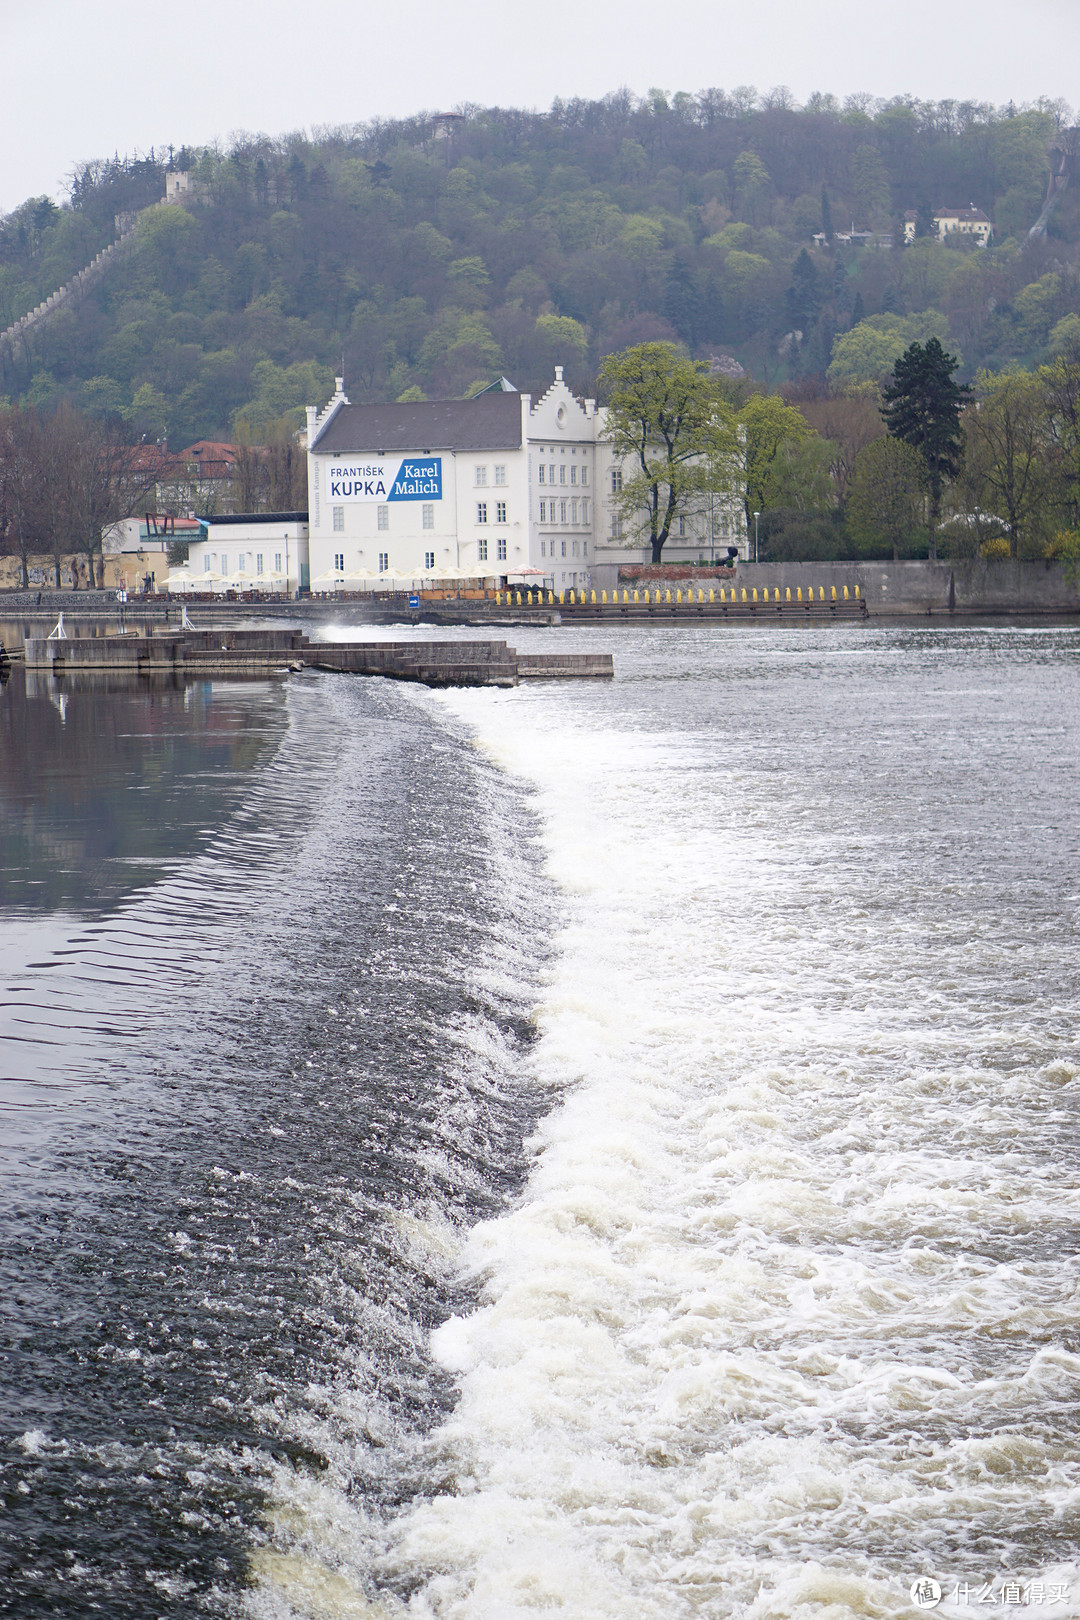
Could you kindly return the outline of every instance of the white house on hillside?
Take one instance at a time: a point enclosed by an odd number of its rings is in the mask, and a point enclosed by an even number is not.
[[[624,470],[602,436],[606,412],[593,400],[574,397],[557,366],[554,382],[537,402],[506,384],[467,400],[351,405],[338,378],[334,397],[323,411],[308,407],[308,449],[311,576],[314,585],[335,573],[377,586],[380,576],[518,578],[548,583],[555,590],[584,587],[601,571],[612,584],[617,564],[648,561],[648,547],[623,532],[612,502]],[[686,519],[664,549],[668,561],[706,560],[746,541],[741,502],[736,491],[713,499],[710,510]]]

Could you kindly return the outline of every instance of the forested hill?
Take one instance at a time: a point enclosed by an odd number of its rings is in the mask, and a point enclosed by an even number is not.
[[[46,407],[65,399],[90,414],[122,419],[128,431],[173,441],[265,434],[286,413],[326,396],[342,363],[353,399],[459,395],[502,371],[522,389],[541,390],[562,361],[572,384],[588,391],[602,354],[649,338],[676,337],[696,356],[736,362],[765,385],[826,375],[836,388],[878,378],[910,340],[939,334],[962,359],[964,374],[1031,364],[1080,332],[1080,190],[1066,190],[1042,240],[1026,239],[1045,199],[1052,146],[1068,137],[1069,110],[1057,102],[1019,108],[816,96],[801,108],[783,91],[760,99],[751,90],[557,103],[548,114],[470,108],[440,140],[429,117],[172,153],[172,168],[190,172],[197,201],[142,215],[133,243],[77,311],[61,310],[28,351],[5,357],[0,394]],[[63,208],[33,198],[0,223],[0,328],[54,290],[116,235],[116,219],[163,196],[166,164],[152,157],[84,165]],[[927,234],[902,249],[902,214],[970,204],[987,212],[996,227],[991,248],[943,245]],[[877,235],[869,245],[838,241],[852,225]]]

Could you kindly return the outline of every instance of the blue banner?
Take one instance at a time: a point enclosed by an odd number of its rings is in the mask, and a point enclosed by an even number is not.
[[[387,498],[390,501],[406,501],[417,500],[430,501],[441,500],[441,457],[409,458],[402,461]]]

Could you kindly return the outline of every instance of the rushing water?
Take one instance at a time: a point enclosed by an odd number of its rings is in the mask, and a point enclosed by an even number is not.
[[[913,1580],[936,1578],[947,1614],[1016,1606],[1079,1615],[1078,1281],[1078,634],[1074,630],[851,628],[829,631],[581,631],[616,652],[618,680],[440,694],[336,677],[115,699],[73,692],[61,724],[53,692],[0,697],[0,742],[20,784],[1,847],[16,884],[3,921],[3,1064],[14,1136],[5,1188],[3,1468],[13,1615],[359,1617],[820,1620],[913,1613]],[[103,857],[80,808],[103,819],[136,791],[151,808],[156,841]],[[116,702],[166,707],[158,725],[114,722],[141,750],[60,760],[78,728],[102,734]],[[50,766],[30,779],[37,725],[4,723],[19,704],[47,725]]]

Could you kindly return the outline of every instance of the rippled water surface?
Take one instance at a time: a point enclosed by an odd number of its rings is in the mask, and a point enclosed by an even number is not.
[[[858,628],[827,631],[560,632],[559,645],[612,646],[618,680],[438,694],[334,677],[166,695],[161,725],[115,721],[98,781],[96,749],[43,773],[21,705],[48,726],[53,759],[81,723],[104,735],[110,703],[73,692],[61,721],[54,691],[0,697],[0,740],[21,784],[5,842],[3,1073],[9,1076],[3,1459],[13,1613],[433,1617],[817,1617],[912,1614],[911,1581],[937,1579],[945,1613],[1014,1607],[1080,1615],[1077,1243],[1078,634],[1071,630]],[[79,819],[81,802],[109,823],[143,793],[156,838],[104,854]]]

